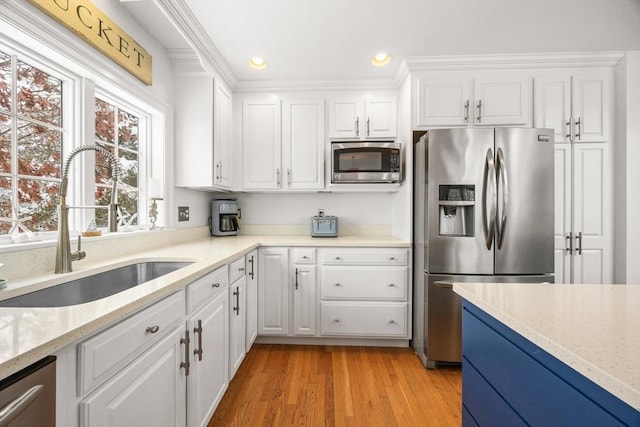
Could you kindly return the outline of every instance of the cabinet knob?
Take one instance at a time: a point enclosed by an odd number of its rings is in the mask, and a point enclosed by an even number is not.
[[[307,259],[309,259],[309,257],[305,255],[302,257],[302,258],[306,260]]]
[[[335,323],[339,323],[340,321],[340,319],[339,318],[335,318],[334,321]]]
[[[389,282],[388,287],[394,287],[397,286],[393,283],[390,283]]]
[[[152,333],[153,334],[159,331],[159,326],[157,325],[153,325],[155,326],[150,326],[146,328],[146,332],[148,333]]]
[[[336,260],[341,260],[341,257],[336,256],[335,259]]]
[[[389,258],[390,261],[395,261],[396,259],[396,257],[392,257],[394,256],[390,257]]]
[[[217,283],[213,283],[212,286],[214,288],[218,288],[220,287],[220,283],[216,282]]]
[[[339,287],[342,285],[339,283],[335,283],[334,285],[335,287]]]
[[[393,324],[396,322],[392,319],[388,321],[389,324]]]
[[[239,272],[244,272],[245,270],[245,268],[243,267],[241,267],[239,268],[238,269]]]

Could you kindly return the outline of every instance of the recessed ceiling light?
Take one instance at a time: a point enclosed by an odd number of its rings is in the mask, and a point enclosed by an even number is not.
[[[249,60],[249,66],[257,70],[263,70],[267,67],[267,63],[263,58],[259,57],[254,57]]]
[[[373,57],[371,61],[374,66],[382,66],[386,65],[391,61],[391,57],[389,54],[385,53],[379,53]]]

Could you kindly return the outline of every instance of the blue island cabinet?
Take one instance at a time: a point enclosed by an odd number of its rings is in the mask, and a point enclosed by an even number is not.
[[[463,427],[530,426],[640,426],[640,412],[630,406],[469,302],[463,301],[463,406],[462,411]]]

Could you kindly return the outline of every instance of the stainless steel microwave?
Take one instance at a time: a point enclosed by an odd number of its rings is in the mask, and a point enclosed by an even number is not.
[[[331,183],[397,183],[401,181],[402,171],[401,144],[391,141],[379,141],[375,142],[331,142],[331,162],[332,166]]]

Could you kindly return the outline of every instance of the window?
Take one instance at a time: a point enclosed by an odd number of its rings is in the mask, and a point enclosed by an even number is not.
[[[0,51],[0,215],[3,219],[0,223],[0,235],[18,231],[18,226],[25,226],[20,231],[53,231],[57,229],[57,202],[60,183],[64,133],[63,124],[63,79],[14,55]]]
[[[138,219],[140,194],[139,182],[140,164],[140,141],[141,117],[128,111],[123,107],[113,102],[109,102],[97,96],[95,102],[95,143],[108,149],[120,162],[120,171],[117,186],[117,202],[119,206],[121,222],[130,225],[135,225],[139,223]],[[95,184],[95,199],[97,205],[108,205],[111,199],[112,179],[112,170],[105,156],[100,153],[96,153]],[[108,223],[107,209],[100,209],[96,211],[95,219],[98,227],[106,227]]]

